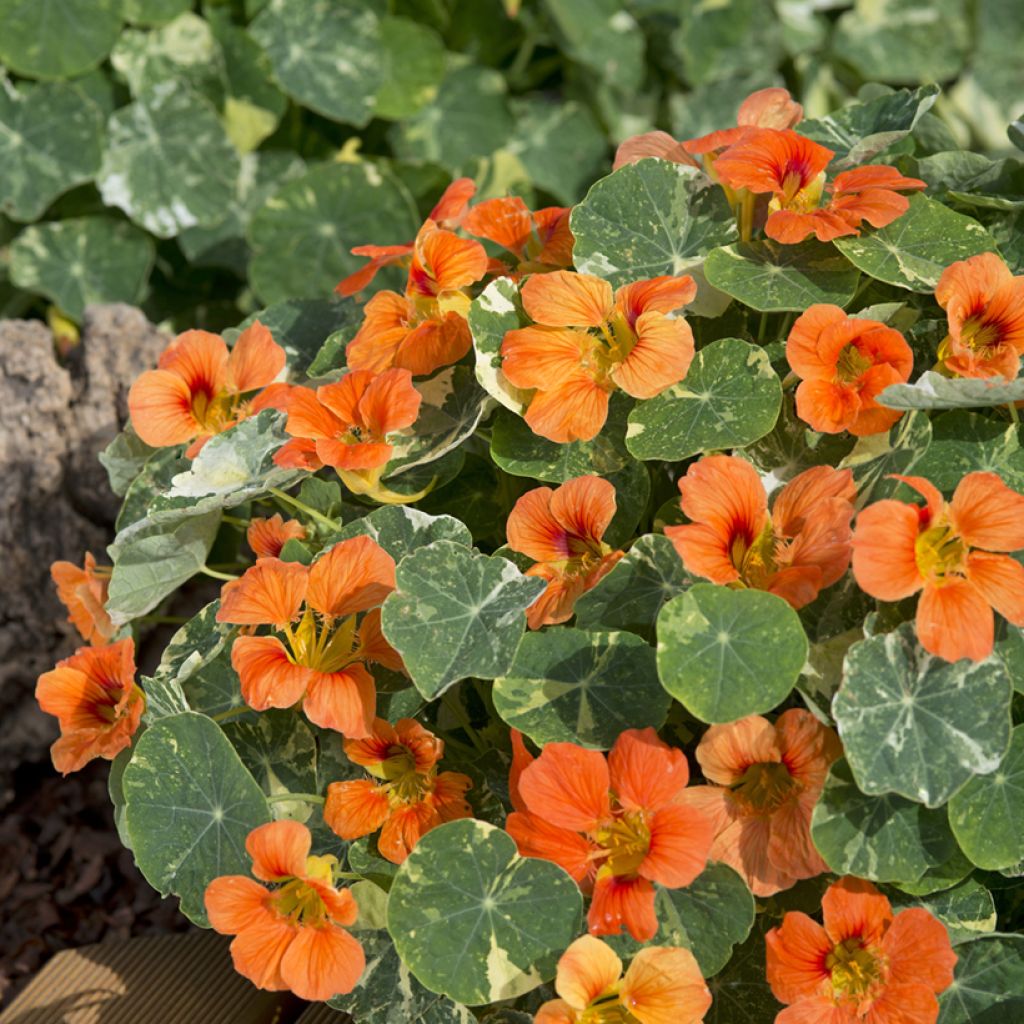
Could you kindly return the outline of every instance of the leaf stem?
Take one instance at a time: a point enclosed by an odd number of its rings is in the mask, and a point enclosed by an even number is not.
[[[767,332],[768,312],[762,312],[758,328],[757,337],[757,342],[763,342]]]
[[[1020,422],[1020,419],[1014,402],[1010,402],[1007,407],[1009,412],[1010,418],[1012,422],[1015,426],[1019,426]]]
[[[338,528],[339,523],[302,502],[296,498],[277,488],[269,488],[269,492],[281,502],[290,505],[333,530]]]
[[[303,802],[321,805],[325,803],[325,797],[316,794],[296,793],[284,793],[274,794],[266,796],[266,802],[271,803],[284,802],[298,800]]]
[[[235,706],[210,716],[212,721],[220,723],[254,710],[246,704]]]
[[[204,566],[199,569],[201,573],[216,579],[227,581],[232,581],[240,578],[236,575],[221,572],[213,569],[207,566]]]
[[[467,714],[455,697],[453,690],[449,689],[441,695],[441,700],[445,707],[449,710],[460,726],[470,739],[479,753],[488,753],[488,748],[471,724]]]

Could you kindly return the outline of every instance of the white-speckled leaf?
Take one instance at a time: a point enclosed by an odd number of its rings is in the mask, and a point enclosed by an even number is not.
[[[913,907],[924,908],[944,924],[954,947],[996,930],[997,916],[992,894],[978,881],[972,878],[946,890],[923,897],[912,897],[897,891],[889,895],[896,911]]]
[[[937,1024],[1008,1024],[1019,1019],[1024,1012],[1024,935],[1008,934],[981,938],[960,947],[952,985],[939,995],[940,1011]]]
[[[438,540],[446,540],[463,545],[468,549],[472,546],[472,537],[469,530],[460,520],[448,515],[431,516],[414,507],[398,505],[378,507],[367,515],[346,524],[328,543],[365,535],[376,541],[397,563],[413,552]]]
[[[932,437],[932,425],[926,413],[918,411],[905,416],[886,433],[860,438],[852,451],[839,462],[839,467],[852,469],[858,492],[857,505],[863,508],[868,502],[890,497],[901,485],[890,477],[894,474],[906,475],[913,469],[928,450]]]
[[[991,407],[1024,400],[1024,378],[1009,382],[1003,378],[981,379],[949,378],[928,369],[913,383],[889,385],[878,397],[878,403],[889,408],[905,410],[920,409],[926,410]]]
[[[517,388],[508,382],[502,371],[501,347],[505,334],[528,324],[529,320],[522,309],[518,284],[509,278],[502,277],[491,282],[471,304],[468,320],[472,334],[475,353],[475,375],[481,386],[502,405],[521,416],[527,408],[532,391]]]
[[[414,115],[434,99],[445,73],[445,49],[443,39],[429,26],[405,17],[385,17],[381,23],[381,60],[384,71],[375,102],[375,116],[391,120],[398,120]]]
[[[10,70],[27,77],[51,80],[76,76],[100,64],[109,53],[117,37],[121,22],[121,0],[0,0],[0,62]]]

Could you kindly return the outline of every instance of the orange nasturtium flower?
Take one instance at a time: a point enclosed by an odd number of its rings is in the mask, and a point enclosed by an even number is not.
[[[869,165],[840,173],[829,187],[832,194],[827,206],[820,206],[825,187],[825,170],[835,153],[792,130],[761,128],[747,131],[738,141],[716,158],[713,169],[724,185],[735,191],[770,195],[765,233],[768,237],[785,244],[799,243],[813,233],[823,243],[842,236],[859,234],[859,225],[865,220],[875,227],[886,226],[907,211],[910,203],[900,192],[926,188],[926,182],[901,175],[895,168],[883,165]]]
[[[81,568],[70,562],[58,561],[51,564],[50,573],[57,590],[58,598],[68,611],[68,621],[72,622],[83,639],[90,644],[105,644],[112,638],[116,631],[105,609],[111,571],[110,567],[98,567],[94,556],[87,552]]]
[[[571,266],[574,241],[569,225],[570,208],[550,207],[531,212],[519,196],[512,196],[486,200],[473,206],[466,215],[463,227],[470,234],[496,243],[516,258],[512,266],[501,263],[495,269],[502,274],[512,274],[516,279],[528,273],[542,272]]]
[[[939,358],[946,370],[957,376],[979,378],[998,376],[1013,380],[1017,377],[1024,348],[1024,276],[1013,276],[1002,258],[993,253],[983,253],[951,265],[944,270],[935,292],[938,303],[946,310],[949,332],[939,348]]]
[[[713,827],[709,818],[683,801],[690,770],[684,753],[663,743],[652,728],[622,732],[606,758],[602,753],[567,743],[551,743],[517,776],[517,790],[522,807],[508,816],[506,827],[522,855],[555,861],[593,896],[588,918],[589,931],[594,935],[618,934],[624,925],[637,941],[647,941],[657,933],[654,881],[668,888],[686,887],[704,870],[713,838]]]
[[[851,554],[851,529],[855,488],[851,472],[820,465],[802,472],[781,489],[769,515],[767,494],[755,468],[738,457],[712,454],[691,465],[679,483],[682,510],[692,523],[664,529],[688,571],[718,584],[765,590],[781,597],[798,609],[812,602],[822,590],[838,581],[849,566]]]
[[[58,719],[62,736],[51,746],[51,756],[55,768],[64,775],[78,770],[95,758],[113,759],[120,751],[130,746],[132,737],[137,730],[145,707],[145,696],[135,681],[134,640],[127,638],[108,645],[80,648],[71,657],[59,661],[54,669],[41,675],[34,694],[42,710]]]
[[[437,764],[443,754],[444,742],[413,719],[403,717],[393,726],[384,719],[376,718],[369,738],[345,741],[344,748],[349,760],[364,767],[373,778],[336,782],[329,785],[323,813],[326,824],[342,839],[353,840],[381,829],[377,849],[392,863],[401,864],[423,834],[442,823],[472,816],[472,810],[464,796],[473,784],[468,776],[452,772],[437,772]]]
[[[728,724],[711,726],[702,737],[695,754],[710,785],[689,787],[685,800],[706,814],[715,824],[715,839],[709,857],[728,864],[744,877],[754,895],[764,897],[792,887],[799,880],[816,876],[829,870],[812,843],[810,833],[811,814],[825,782],[829,767],[843,753],[837,735],[804,709],[788,709],[773,724],[761,716],[750,716]]]
[[[739,142],[751,129],[758,128],[785,130],[794,128],[803,118],[803,109],[784,88],[772,87],[756,91],[748,96],[739,107],[736,127],[715,131],[696,138],[685,140],[682,144],[688,153],[705,157],[711,156]]]
[[[239,675],[243,700],[256,711],[291,707],[302,699],[304,713],[315,724],[359,739],[370,735],[375,711],[375,683],[364,663],[383,660],[378,607],[395,586],[395,561],[371,538],[360,536],[339,542],[310,566],[269,558],[261,559],[240,578],[224,585],[216,621],[247,626],[270,626],[276,635],[241,635],[234,640],[231,653],[232,665]],[[359,624],[357,614],[367,613]]]
[[[675,947],[646,947],[636,954],[624,975],[621,960],[605,942],[585,934],[573,942],[559,960],[554,987],[560,998],[546,1002],[537,1011],[534,1024],[674,1024],[700,1024],[711,1004],[712,997],[693,955],[689,950]]]
[[[354,247],[351,251],[354,255],[368,257],[368,262],[361,268],[342,280],[335,288],[337,294],[347,297],[359,292],[368,286],[381,268],[390,265],[408,264],[414,251],[414,242],[394,245],[365,245]],[[458,229],[464,217],[468,204],[475,193],[476,187],[472,179],[459,177],[448,186],[427,219],[438,226],[450,230]]]
[[[936,996],[952,984],[956,959],[945,926],[924,908],[910,908],[894,914],[889,900],[868,882],[847,876],[830,886],[822,898],[824,927],[802,912],[786,912],[782,925],[769,931],[766,937],[767,979],[776,998],[788,1006],[775,1017],[776,1024],[934,1024],[940,1011]]]
[[[526,609],[527,621],[531,629],[567,621],[572,615],[576,599],[600,580],[624,554],[613,550],[602,539],[616,512],[615,487],[603,478],[590,475],[570,480],[555,489],[540,487],[525,493],[516,503],[506,523],[509,548],[536,560],[525,574],[548,580],[547,589]]]
[[[239,335],[231,351],[219,335],[200,330],[189,330],[176,337],[159,358],[158,369],[142,373],[129,390],[128,403],[131,420],[136,433],[148,445],[159,447],[190,443],[185,455],[194,457],[208,438],[224,431],[246,417],[268,407],[267,400],[277,389],[264,392],[279,376],[286,363],[286,353],[273,339],[270,331],[258,320]]]
[[[880,406],[875,399],[889,385],[908,381],[913,366],[913,353],[902,334],[878,321],[848,316],[839,306],[817,303],[808,308],[794,323],[786,344],[786,356],[791,369],[802,380],[796,392],[796,412],[814,431],[833,434],[846,430],[857,437],[888,431],[903,413]]]
[[[530,277],[522,287],[523,308],[535,325],[506,332],[501,349],[503,373],[516,388],[536,389],[524,417],[535,434],[559,443],[593,439],[607,420],[609,397],[616,386],[635,398],[650,399],[685,377],[695,353],[692,331],[684,319],[668,315],[693,300],[697,286],[690,276],[664,276],[624,285],[613,294],[610,284],[592,275],[556,271]]]
[[[308,827],[292,820],[279,820],[258,827],[250,832],[244,845],[253,862],[252,873],[259,881],[240,875],[221,876],[210,882],[205,891],[205,905],[212,929],[222,934],[235,936],[230,946],[234,968],[256,986],[269,991],[290,990],[305,1000],[324,1001],[354,989],[366,965],[362,945],[344,928],[355,923],[359,910],[350,890],[335,888],[334,876],[338,859],[331,855],[310,856],[311,836]]]
[[[350,369],[380,372],[393,367],[403,368],[418,376],[433,373],[436,369],[457,362],[470,350],[471,338],[467,317],[471,299],[466,289],[483,278],[490,265],[484,247],[477,241],[461,238],[428,220],[420,230],[415,241],[405,294],[389,291],[377,292],[365,306],[363,323],[345,351]]]
[[[1024,550],[1024,496],[1013,491],[993,472],[972,472],[960,481],[948,505],[937,488],[923,477],[895,476],[923,496],[925,506],[890,499],[876,502],[859,513],[853,538],[853,573],[858,584],[867,594],[884,601],[899,601],[921,591],[916,618],[917,636],[925,650],[949,662],[964,658],[983,660],[994,650],[994,608],[1015,626],[1024,627],[1024,566],[1006,553]]]
[[[253,518],[248,526],[246,536],[248,544],[257,558],[278,558],[283,547],[290,539],[303,540],[307,536],[305,527],[299,521],[292,519],[285,520],[279,513],[267,518]]]

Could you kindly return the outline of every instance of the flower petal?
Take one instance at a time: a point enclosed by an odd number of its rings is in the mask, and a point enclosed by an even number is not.
[[[526,389],[533,388],[550,389],[580,375],[585,355],[592,347],[592,339],[582,331],[570,328],[534,326],[509,331],[505,334],[501,348],[503,373],[514,386]]]
[[[236,935],[272,914],[268,906],[270,891],[248,876],[218,876],[208,884],[204,894],[204,902],[211,927],[220,934]]]
[[[612,288],[607,282],[594,276],[566,271],[556,271],[547,274],[530,276],[523,286],[521,292],[524,309],[528,316],[538,324],[557,327],[597,327],[604,323],[611,314],[613,303]]]
[[[968,545],[992,551],[1016,551],[1024,548],[1024,496],[1009,488],[994,472],[973,472],[966,475],[957,486],[949,510],[951,525]]]
[[[569,1005],[580,1011],[586,1010],[590,1004],[602,996],[610,994],[622,976],[622,961],[606,943],[591,935],[583,935],[572,942],[558,962],[554,989]]]
[[[286,351],[275,342],[270,330],[257,319],[238,336],[227,362],[227,384],[235,392],[244,393],[263,388],[274,382],[286,365]]]
[[[531,401],[524,418],[535,434],[560,444],[594,439],[605,425],[608,416],[609,390],[597,383],[584,370],[559,384],[552,390],[538,391]]]
[[[339,672],[325,673],[314,672],[308,685],[303,705],[304,712],[311,722],[324,728],[335,730],[350,738],[360,738],[368,735],[372,729],[376,700],[375,684],[373,678],[362,664],[354,664]]]
[[[590,857],[593,848],[590,842],[577,832],[554,825],[537,815],[524,811],[516,811],[507,816],[505,828],[515,841],[521,856],[547,860],[560,865],[577,883],[583,883],[590,873],[592,864]]]
[[[309,568],[309,583],[306,598],[308,605],[325,615],[335,618],[341,618],[379,606],[395,586],[395,561],[378,543],[368,536],[358,536],[338,542]]]
[[[655,811],[677,802],[689,779],[689,769],[685,753],[681,750],[670,747],[659,739],[654,729],[649,727],[645,729],[629,729],[620,734],[607,757],[611,787],[624,809]]]
[[[626,358],[612,369],[612,377],[621,389],[633,397],[641,399],[652,398],[685,378],[695,353],[693,337],[689,324],[683,318],[670,318],[658,312],[644,312],[636,322],[636,343]]]
[[[824,959],[832,952],[834,943],[821,925],[802,912],[787,912],[781,926],[771,929],[766,936],[766,976],[773,993],[780,1002],[789,1003],[826,993],[831,994],[831,978]]]
[[[968,556],[967,575],[970,582],[979,590],[986,601],[1005,618],[1015,626],[1024,627],[1024,566],[1009,556],[979,551],[974,551]]]
[[[164,370],[150,370],[141,374],[131,386],[128,398],[129,415],[135,432],[145,443],[155,447],[164,447],[187,443],[199,434],[201,427],[192,410],[192,393],[186,380],[178,374]]]
[[[668,947],[649,947],[640,950],[631,963],[621,986],[620,997],[622,1003],[641,1024],[700,1024],[712,1002],[711,994],[692,953],[688,949]]]
[[[336,926],[320,927],[300,927],[297,934],[285,952],[281,961],[281,976],[289,989],[302,999],[317,1002],[325,1001],[337,995],[349,992],[355,987],[365,968],[365,956],[361,944],[345,930]]]
[[[277,558],[263,558],[251,567],[239,578],[225,584],[221,592],[221,603],[216,616],[218,622],[246,625],[273,625],[281,627],[290,623],[297,617],[306,595],[310,572],[302,563],[284,562]]]
[[[655,891],[651,881],[638,877],[616,876],[609,874],[598,878],[594,888],[593,897],[588,916],[588,930],[593,935],[617,935],[625,927],[637,942],[647,942],[657,933],[658,923],[654,905]]]
[[[648,851],[638,870],[639,874],[668,888],[677,888],[689,885],[706,867],[714,836],[713,822],[693,806],[677,805],[660,808],[649,821],[650,843]]]
[[[359,402],[358,417],[354,422],[368,429],[373,437],[383,438],[390,433],[408,428],[416,421],[422,402],[422,396],[412,385],[412,376],[409,370],[394,367],[373,378]]]
[[[984,660],[992,652],[994,644],[994,618],[992,609],[980,589],[968,580],[953,577],[943,581],[941,585],[926,583],[917,609],[916,626],[918,639],[924,648],[938,657],[951,662],[966,658],[976,661]]]
[[[343,840],[353,840],[376,831],[382,826],[390,811],[387,791],[377,781],[369,779],[332,782],[328,787],[323,812],[324,822]]]
[[[595,475],[587,475],[568,480],[556,489],[551,496],[550,511],[555,521],[572,537],[596,543],[601,541],[616,512],[616,501],[615,488],[610,482]]]
[[[915,506],[892,500],[883,500],[867,507],[858,514],[852,540],[852,567],[857,584],[868,594],[881,600],[890,601],[900,600],[918,592],[924,581],[916,563],[915,547],[920,528],[920,520]]]
[[[889,964],[889,979],[891,984],[925,984],[935,993],[940,993],[952,984],[954,977],[953,971],[958,959],[952,947],[946,927],[924,908],[910,908],[896,914],[881,943]]]
[[[285,708],[291,707],[301,699],[313,674],[309,668],[293,663],[280,639],[270,636],[239,636],[233,643],[231,654],[232,665],[240,678],[242,698],[253,710],[262,711],[272,707]]]
[[[859,938],[866,944],[878,945],[892,920],[892,908],[888,899],[870,882],[849,876],[845,876],[829,887],[821,899],[825,931],[832,942],[838,944],[852,938]]]
[[[549,743],[543,749],[539,757],[524,770],[520,778],[520,792],[530,812],[541,816],[552,824],[576,831],[588,832],[610,815],[608,763],[600,752],[584,749],[571,743]]]
[[[696,749],[695,755],[706,778],[723,786],[736,785],[751,765],[781,761],[781,754],[774,726],[762,716],[751,715],[730,723],[710,726],[704,733]]]
[[[510,548],[538,562],[561,561],[569,557],[568,537],[566,529],[554,516],[551,509],[551,500],[555,492],[550,487],[540,487],[528,491],[518,499],[509,515],[506,525],[507,542]]]
[[[304,875],[312,841],[309,829],[305,825],[293,820],[283,819],[259,826],[249,833],[245,842],[246,849],[253,862],[252,872],[259,880],[273,882]]]

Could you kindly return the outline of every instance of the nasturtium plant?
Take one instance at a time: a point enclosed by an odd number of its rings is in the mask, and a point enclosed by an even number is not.
[[[140,301],[170,329],[163,353],[130,384],[125,427],[100,456],[121,503],[112,544],[51,569],[83,647],[39,678],[37,699],[62,728],[52,758],[62,773],[108,758],[116,828],[145,877],[197,923],[233,937],[234,962],[245,977],[376,1024],[844,1021],[965,1023],[1017,1008],[1022,971],[1024,559],[1022,159],[980,152],[961,110],[966,97],[1007,123],[1022,114],[956,0],[943,2],[950,28],[906,3],[683,5],[572,0],[476,4],[305,0],[223,5],[136,0],[104,8],[81,37],[50,48],[1,46],[0,150],[12,172],[2,195],[5,277],[75,322],[98,300]],[[927,20],[934,47],[901,64],[890,28]],[[832,76],[806,50],[840,56],[844,74]],[[0,0],[5,20],[29,25],[23,3]],[[66,22],[81,4],[46,0]],[[847,96],[858,75],[885,79]]]

